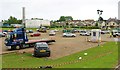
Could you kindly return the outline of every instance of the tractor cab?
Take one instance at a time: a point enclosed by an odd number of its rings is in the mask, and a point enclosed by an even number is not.
[[[12,31],[14,32],[9,32],[7,36],[6,35],[5,44],[6,46],[17,45],[18,44],[27,42],[28,40],[26,33],[24,29],[25,28],[18,28],[14,30]]]

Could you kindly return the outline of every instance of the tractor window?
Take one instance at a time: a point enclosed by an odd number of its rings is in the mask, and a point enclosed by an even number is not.
[[[20,38],[24,36],[21,34],[17,34],[17,38]]]
[[[9,34],[5,37],[8,39],[10,39],[10,35]]]

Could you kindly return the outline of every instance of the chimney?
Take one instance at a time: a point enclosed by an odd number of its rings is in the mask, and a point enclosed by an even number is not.
[[[25,7],[23,7],[22,10],[22,23],[25,29]]]

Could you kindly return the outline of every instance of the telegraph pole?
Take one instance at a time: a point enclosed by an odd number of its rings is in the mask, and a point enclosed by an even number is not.
[[[99,23],[101,21],[100,18],[102,14],[103,10],[97,10],[97,14],[99,15],[98,22]],[[98,39],[99,37],[98,42],[98,47],[100,45],[100,41],[99,43],[100,37],[100,33],[102,32],[99,32],[99,34]],[[101,28],[101,27],[100,26],[100,28]]]

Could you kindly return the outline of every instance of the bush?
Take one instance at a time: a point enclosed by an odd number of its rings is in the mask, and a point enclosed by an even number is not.
[[[85,26],[84,27],[80,27],[80,28],[85,29],[101,29],[99,27],[95,26],[88,26],[90,27],[86,26],[88,27]]]

